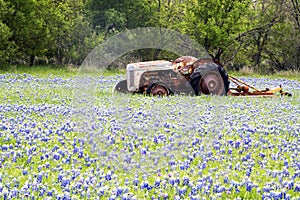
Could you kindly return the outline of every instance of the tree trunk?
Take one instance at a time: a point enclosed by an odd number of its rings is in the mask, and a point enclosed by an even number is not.
[[[62,61],[61,50],[60,45],[58,45],[57,52],[57,57],[56,55],[57,60],[57,64],[59,65],[62,65]]]
[[[157,12],[160,13],[161,9],[161,0],[158,0],[158,5]]]
[[[204,39],[204,47],[207,52],[209,52],[210,48],[211,44],[210,46],[210,42],[208,38],[206,36]]]
[[[161,51],[161,49],[155,49],[154,56],[154,60],[157,60],[159,55]]]
[[[295,68],[296,70],[300,70],[300,44],[297,49],[296,58],[296,63],[294,64],[296,64]]]
[[[30,55],[30,60],[29,65],[30,67],[34,65],[35,56],[34,55]]]
[[[259,50],[258,51],[255,55],[255,66],[259,66],[261,62],[261,52],[263,51]]]

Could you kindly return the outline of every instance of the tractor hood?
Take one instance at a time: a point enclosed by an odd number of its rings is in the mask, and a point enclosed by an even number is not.
[[[151,61],[143,62],[132,63],[128,64],[126,68],[127,72],[127,77],[128,91],[132,92],[136,92],[139,91],[140,87],[140,78],[142,75],[143,74],[150,71],[158,71],[173,70],[172,62],[167,61],[163,60],[159,60],[155,61]]]
[[[172,62],[167,61],[163,60],[159,60],[155,61],[149,61],[143,62],[131,63],[127,65],[126,69],[130,71],[131,70],[140,70],[144,71],[153,70],[164,70],[173,69]]]

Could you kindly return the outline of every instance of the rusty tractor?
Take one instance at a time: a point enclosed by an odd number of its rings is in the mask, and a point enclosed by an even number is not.
[[[191,56],[183,56],[178,58],[174,61],[161,60],[133,63],[128,64],[126,68],[126,80],[122,80],[115,86],[114,90],[118,92],[127,93],[139,93],[156,96],[156,95],[163,96],[174,94],[182,94],[195,95],[197,96],[202,94],[209,95],[216,95],[221,96],[225,95],[238,96],[276,96],[277,93],[283,96],[291,96],[291,94],[283,91],[281,86],[273,89],[268,89],[268,88],[261,90],[256,88],[233,76],[229,76],[221,63],[219,57],[220,53],[219,51],[216,57],[199,59]],[[233,88],[229,87],[231,81],[237,86]]]

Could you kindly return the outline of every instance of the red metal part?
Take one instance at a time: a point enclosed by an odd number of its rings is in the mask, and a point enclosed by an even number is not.
[[[230,89],[227,94],[229,96],[261,96],[270,97],[274,97],[276,96],[275,93],[265,92],[232,92],[232,89]]]
[[[202,78],[200,82],[200,88],[202,88],[202,93],[207,94],[222,95],[225,89],[224,88],[224,83],[222,78],[219,73],[214,72],[210,72],[206,74],[202,77]]]
[[[169,94],[168,90],[163,86],[158,84],[156,85],[152,88],[151,87],[150,95],[157,96],[165,96],[169,95]]]

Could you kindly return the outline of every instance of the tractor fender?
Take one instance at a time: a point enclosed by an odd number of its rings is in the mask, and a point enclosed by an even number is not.
[[[219,69],[218,71],[219,66],[215,63],[211,63],[213,62],[209,63],[205,63],[201,65],[194,69],[194,71],[191,75],[190,77],[191,79],[196,78],[196,77],[205,75],[207,72],[214,71],[217,73],[219,73]]]

